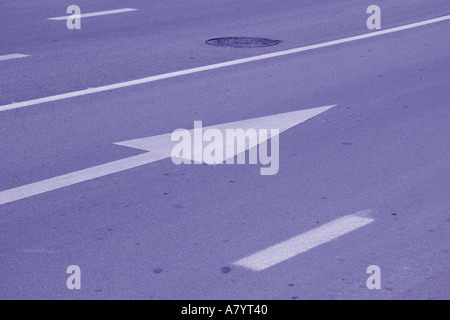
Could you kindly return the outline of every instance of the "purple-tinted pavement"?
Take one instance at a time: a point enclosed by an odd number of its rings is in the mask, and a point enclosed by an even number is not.
[[[0,192],[9,189],[140,154],[139,150],[118,146],[116,142],[168,133],[178,128],[192,128],[195,119],[210,125],[335,104],[334,108],[280,135],[280,172],[274,176],[260,176],[258,165],[176,166],[169,159],[0,206],[0,299],[113,299],[450,299],[450,57],[450,20],[413,29],[296,54],[183,76],[106,92],[0,112]],[[0,62],[0,105],[85,89],[368,33],[366,8],[374,1],[203,1],[77,1],[83,13],[123,8],[139,8],[136,12],[82,19],[82,30],[67,30],[64,21],[51,21],[46,18],[63,16],[70,1],[27,1],[0,3],[0,55],[19,53],[30,57]],[[235,261],[341,217],[368,209],[373,210],[374,223],[258,273],[231,264]],[[450,14],[450,3],[446,0],[376,1],[382,9],[383,30]],[[230,49],[207,46],[204,41],[218,36],[260,36],[284,41],[279,46],[256,49]],[[371,265],[381,266],[383,289],[371,291],[366,288],[366,268]],[[82,272],[82,290],[71,291],[66,288],[67,266],[79,265]]]

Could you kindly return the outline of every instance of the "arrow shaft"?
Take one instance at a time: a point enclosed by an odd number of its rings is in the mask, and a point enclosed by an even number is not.
[[[0,205],[2,205],[41,194],[70,186],[127,170],[141,166],[170,157],[171,156],[161,156],[148,153],[143,154],[85,169],[60,176],[15,188],[3,191],[0,192]]]
[[[352,215],[348,215],[328,223],[320,227],[307,232],[284,242],[278,244],[247,257],[234,263],[236,265],[244,267],[254,271],[261,271],[285,261],[321,245],[329,242],[348,233],[356,230],[373,222],[375,220],[370,216],[373,210],[365,210]]]

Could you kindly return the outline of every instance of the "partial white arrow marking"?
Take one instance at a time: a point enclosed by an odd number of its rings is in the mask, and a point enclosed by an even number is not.
[[[286,241],[273,246],[233,263],[234,265],[241,266],[254,271],[261,271],[292,258],[311,249],[331,241],[348,233],[356,230],[373,222],[375,220],[370,217],[372,210],[367,210],[351,215],[345,216]]]
[[[244,151],[246,151],[276,136],[276,135],[261,138],[259,134],[259,129],[279,129],[279,134],[297,125],[334,107],[335,105],[297,111],[240,121],[205,127],[203,127],[203,132],[212,129],[217,129],[226,137],[226,130],[231,129],[231,130],[240,129],[244,130],[253,129],[257,131],[257,138],[253,143],[247,141]],[[171,133],[166,135],[156,136],[117,143],[119,145],[146,151],[156,152],[159,154],[170,154],[172,149],[178,142],[171,142]],[[223,161],[236,156],[241,153],[235,148],[233,153],[224,155]],[[188,160],[193,160],[198,158],[194,151]],[[194,129],[188,131],[193,135]],[[224,149],[228,147],[225,144]]]
[[[92,94],[104,92],[153,82],[206,71],[218,69],[258,61],[289,55],[316,49],[323,48],[379,36],[392,33],[450,20],[450,15],[446,15],[438,18],[378,31],[326,42],[262,55],[210,65],[168,73],[109,85],[50,96],[42,98],[8,104],[0,106],[0,112],[10,110],[67,99]]]
[[[82,18],[93,17],[107,15],[116,14],[134,11],[136,11],[139,9],[125,8],[124,9],[120,9],[112,10],[97,12],[82,14],[76,17]],[[70,16],[66,16],[58,17],[48,18],[48,20],[66,20],[69,18],[73,18],[73,16],[71,14]]]
[[[143,154],[112,162],[82,170],[45,180],[11,189],[0,192],[0,205],[9,203],[73,185],[127,170],[165,159],[170,158],[172,149],[174,142],[171,141],[171,133],[157,136],[117,143],[119,145],[144,150],[149,152]],[[217,125],[208,128],[230,129],[237,128],[246,128],[251,127],[258,128],[279,129],[281,133],[315,116],[328,110],[335,106],[328,106],[280,114],[241,121]]]
[[[146,153],[140,155],[120,160],[97,166],[56,177],[4,191],[0,192],[0,205],[16,201],[62,188],[91,180],[116,173],[141,166],[167,158],[168,157],[159,157],[150,153]]]
[[[0,56],[0,61],[4,61],[14,59],[16,59],[28,57],[28,55],[22,54],[9,54],[11,55],[6,55]]]

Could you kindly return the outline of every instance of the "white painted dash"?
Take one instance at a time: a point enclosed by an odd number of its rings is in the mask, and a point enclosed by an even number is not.
[[[375,220],[370,217],[372,210],[365,210],[352,215],[348,215],[333,221],[288,240],[251,255],[232,264],[241,266],[254,271],[262,271],[280,263],[290,259],[298,255],[335,239],[348,233],[358,229],[373,222]]]

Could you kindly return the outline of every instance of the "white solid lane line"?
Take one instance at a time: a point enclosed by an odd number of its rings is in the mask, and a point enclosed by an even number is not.
[[[125,8],[124,9],[120,9],[97,12],[89,13],[82,14],[76,17],[84,18],[107,15],[116,14],[134,11],[136,11],[139,9]],[[48,18],[48,20],[66,20],[74,16],[70,15],[69,16],[65,16],[59,17]]]
[[[0,112],[34,105],[56,101],[81,96],[113,90],[152,82],[181,76],[196,73],[257,61],[293,54],[306,51],[340,44],[374,37],[418,27],[440,22],[450,20],[450,15],[416,23],[393,28],[356,36],[322,43],[268,54],[221,63],[185,70],[163,74],[135,80],[109,85],[77,91],[21,102],[0,106]]]
[[[241,266],[254,271],[261,271],[292,258],[307,251],[367,225],[375,221],[371,216],[372,210],[365,210],[352,215],[345,216],[286,241],[273,246],[233,263],[234,265]]]
[[[20,54],[9,54],[11,55],[6,55],[0,56],[0,61],[4,61],[14,59],[23,58],[28,57],[28,55]]]

